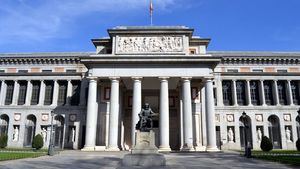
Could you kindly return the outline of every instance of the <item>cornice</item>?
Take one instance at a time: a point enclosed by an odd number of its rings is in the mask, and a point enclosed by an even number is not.
[[[0,58],[0,65],[4,65],[17,64],[21,65],[22,64],[76,64],[80,63],[80,58],[78,57],[39,57],[41,58],[33,57],[7,57],[3,58],[4,57]]]

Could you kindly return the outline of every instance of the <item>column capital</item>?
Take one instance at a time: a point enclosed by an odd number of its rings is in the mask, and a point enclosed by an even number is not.
[[[142,77],[136,76],[138,77],[131,77],[133,81],[134,80],[135,81],[136,80],[140,81],[144,78]]]
[[[89,77],[86,77],[86,79],[91,80],[98,80],[98,77],[91,76],[87,76]]]
[[[119,82],[120,77],[109,77],[110,80],[115,81],[113,80],[118,80]]]
[[[191,77],[181,77],[181,80],[185,81],[189,81],[193,78]]]

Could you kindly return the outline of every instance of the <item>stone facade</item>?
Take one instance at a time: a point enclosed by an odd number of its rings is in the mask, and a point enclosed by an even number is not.
[[[260,140],[263,135],[271,138],[276,149],[295,149],[295,143],[299,136],[300,123],[297,112],[300,102],[300,53],[286,52],[237,52],[205,51],[211,39],[193,36],[193,29],[180,26],[172,27],[118,27],[107,30],[111,38],[91,39],[97,52],[73,53],[32,53],[0,54],[0,78],[1,82],[0,95],[0,133],[8,135],[8,147],[26,147],[31,145],[33,135],[40,134],[45,138],[45,149],[49,145],[50,135],[51,111],[55,112],[54,121],[55,126],[54,141],[56,147],[63,148],[89,150],[117,151],[130,149],[136,133],[135,128],[142,104],[149,103],[153,111],[159,114],[154,120],[155,143],[160,151],[180,150],[185,151],[217,151],[221,149],[241,149],[245,143],[245,132],[248,141],[252,144],[254,149],[259,149]],[[247,118],[241,118],[243,112],[247,113]]]

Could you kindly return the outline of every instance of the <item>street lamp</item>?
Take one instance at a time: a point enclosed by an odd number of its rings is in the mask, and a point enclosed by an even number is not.
[[[244,127],[244,139],[245,155],[243,156],[247,156],[245,157],[250,158],[251,156],[251,146],[252,145],[248,144],[247,133],[248,135],[247,130],[247,129],[249,126],[247,124],[247,113],[246,115],[245,110],[242,114],[242,116]]]
[[[54,155],[54,151],[53,138],[53,123],[54,113],[55,112],[51,111],[51,123],[50,136],[50,140],[48,150],[48,155],[53,156]]]

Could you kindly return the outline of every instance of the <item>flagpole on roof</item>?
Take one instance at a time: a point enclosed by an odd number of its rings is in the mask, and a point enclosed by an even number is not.
[[[150,18],[151,26],[153,26],[153,5],[152,0],[150,0]]]

